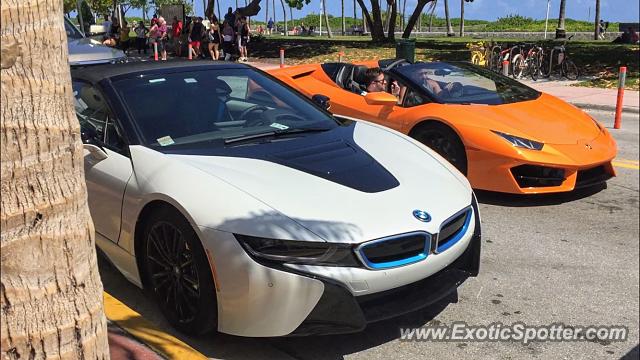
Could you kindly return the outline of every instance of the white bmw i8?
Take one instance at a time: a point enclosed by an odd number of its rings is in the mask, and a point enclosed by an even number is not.
[[[72,70],[75,104],[85,150],[85,173],[98,247],[127,279],[148,291],[171,324],[185,333],[201,333],[215,329],[228,334],[254,337],[358,332],[370,323],[426,307],[454,291],[465,279],[478,274],[480,253],[480,220],[475,197],[465,177],[436,153],[406,136],[370,123],[334,117],[320,105],[328,106],[325,97],[314,103],[263,72],[242,64],[181,62],[148,62],[123,65],[103,65]]]

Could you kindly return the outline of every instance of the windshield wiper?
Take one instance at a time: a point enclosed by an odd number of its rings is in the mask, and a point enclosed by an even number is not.
[[[295,129],[290,129],[271,131],[234,137],[232,137],[225,139],[224,143],[228,144],[250,140],[258,139],[268,137],[276,137],[281,135],[296,134],[317,132],[321,132],[326,131],[331,129],[327,128],[293,128]]]

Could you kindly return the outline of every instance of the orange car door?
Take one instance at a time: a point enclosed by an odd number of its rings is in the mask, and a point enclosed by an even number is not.
[[[336,114],[369,121],[401,131],[403,130],[402,114],[407,110],[397,105],[369,105],[365,100],[364,96],[350,92],[342,91],[338,97],[330,99],[331,105],[330,111]]]

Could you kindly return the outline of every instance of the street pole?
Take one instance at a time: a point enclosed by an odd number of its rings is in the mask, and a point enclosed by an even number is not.
[[[550,1],[552,0],[547,0],[547,8],[545,22],[545,26],[544,37],[546,40],[547,36],[548,20],[549,16],[550,6]]]

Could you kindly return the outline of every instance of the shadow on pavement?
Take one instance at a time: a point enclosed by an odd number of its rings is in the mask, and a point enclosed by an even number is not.
[[[484,204],[511,207],[530,207],[556,205],[579,200],[593,195],[607,188],[607,183],[597,185],[564,193],[526,195],[502,193],[479,190],[475,191],[478,201]]]
[[[98,264],[105,291],[138,313],[144,318],[158,326],[158,328],[186,343],[209,358],[240,359],[341,359],[346,355],[381,345],[400,338],[400,327],[420,327],[432,320],[450,304],[459,301],[455,291],[440,301],[427,308],[395,318],[371,324],[362,332],[351,334],[320,336],[260,338],[239,337],[220,333],[214,333],[196,337],[186,336],[173,329],[163,317],[151,298],[146,296],[145,292],[126,280],[108,260],[98,250]]]

